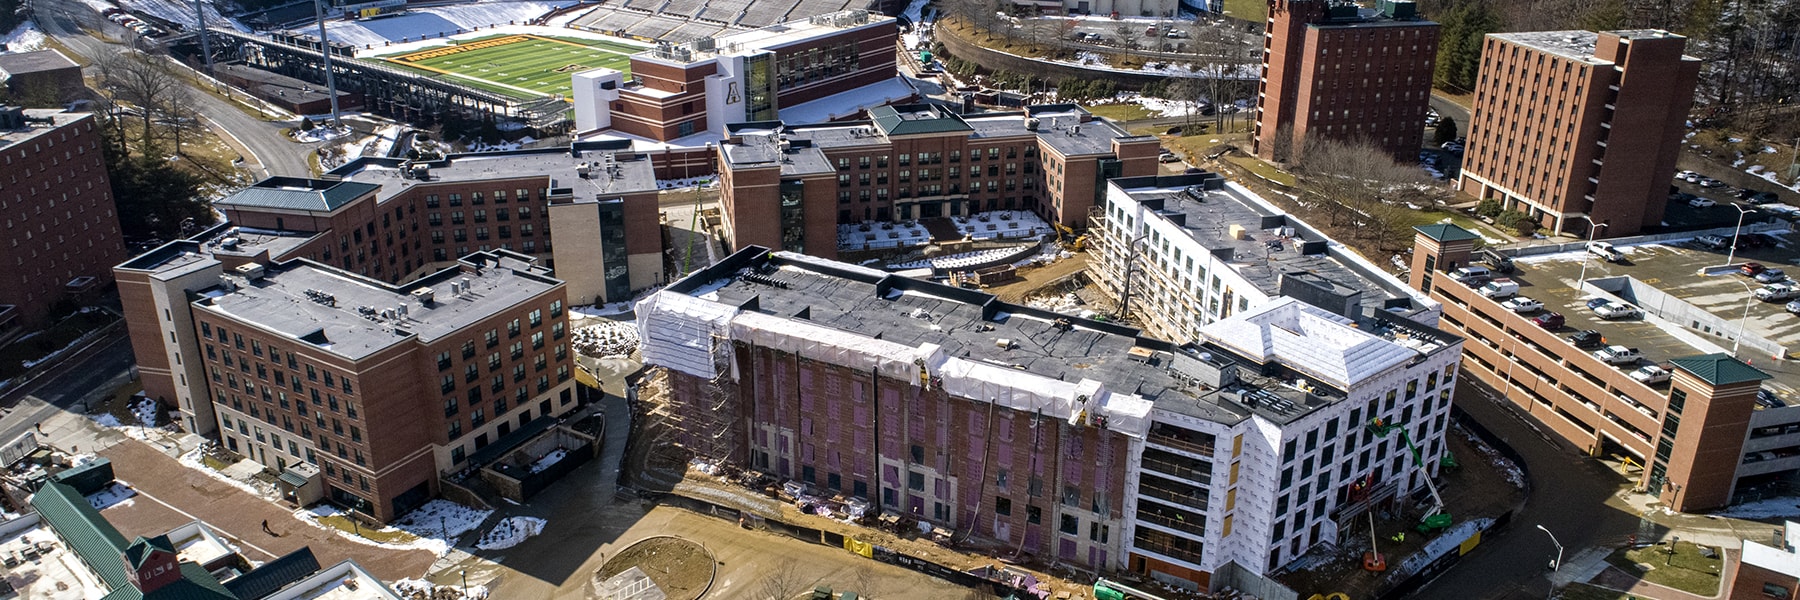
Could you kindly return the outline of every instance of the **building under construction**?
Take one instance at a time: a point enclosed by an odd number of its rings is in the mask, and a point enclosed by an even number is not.
[[[798,254],[749,247],[642,300],[637,309],[645,362],[659,368],[677,443],[697,454],[872,503],[954,532],[955,539],[980,538],[1044,559],[1096,570],[1129,570],[1176,586],[1207,590],[1213,572],[1232,563],[1257,575],[1278,569],[1317,544],[1364,531],[1351,522],[1374,507],[1392,507],[1429,488],[1443,445],[1461,340],[1387,310],[1344,315],[1287,297],[1270,299],[1201,328],[1200,340],[1183,346],[1151,338],[1131,328],[1001,302],[991,295]]]

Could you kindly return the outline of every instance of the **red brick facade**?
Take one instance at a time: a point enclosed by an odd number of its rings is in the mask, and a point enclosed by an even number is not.
[[[0,249],[0,338],[14,331],[48,326],[54,305],[78,291],[68,285],[75,282],[80,291],[104,287],[113,281],[112,267],[126,257],[95,121],[91,115],[32,110],[26,117],[55,119],[55,125],[28,124],[29,129],[0,132],[9,141],[0,147],[0,211],[7,215],[0,223],[0,232],[8,241]]]
[[[1319,137],[1367,143],[1401,160],[1412,160],[1421,146],[1439,33],[1436,22],[1380,20],[1356,16],[1332,16],[1338,9],[1320,0],[1270,0],[1255,136],[1255,154],[1266,159],[1288,160],[1304,150],[1305,141]]]

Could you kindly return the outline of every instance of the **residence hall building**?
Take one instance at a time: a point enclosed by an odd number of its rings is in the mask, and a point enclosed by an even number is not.
[[[1414,160],[1421,146],[1440,33],[1438,24],[1420,19],[1411,0],[1379,0],[1377,8],[1362,8],[1351,2],[1332,0],[1270,0],[1254,136],[1254,154],[1265,159],[1285,160],[1302,151],[1307,140],[1321,138],[1367,143],[1401,160]]]
[[[361,158],[333,171],[321,179],[270,178],[213,203],[230,223],[247,231],[303,240],[297,244],[272,246],[268,261],[307,258],[388,283],[403,282],[435,271],[472,252],[504,249],[546,260],[568,284],[570,300],[578,304],[620,301],[663,280],[655,166],[647,155],[629,151],[623,142],[580,142],[569,148],[454,155],[432,162]],[[566,244],[552,245],[558,231]]]
[[[1762,600],[1778,598],[1793,598],[1800,593],[1800,553],[1795,552],[1800,546],[1800,523],[1788,520],[1772,539],[1773,545],[1749,539],[1743,541],[1739,560],[1733,563],[1726,575],[1729,580],[1726,584],[1726,600]]]
[[[1627,30],[1606,32],[1558,31],[1488,34],[1483,41],[1481,66],[1458,187],[1472,197],[1500,200],[1506,208],[1528,213],[1540,227],[1559,233],[1587,234],[1588,221],[1606,224],[1608,237],[1632,235],[1662,222],[1669,182],[1673,176],[1701,61],[1683,54],[1687,38],[1661,30]]]
[[[397,286],[308,259],[269,260],[265,251],[251,257],[207,251],[208,241],[176,241],[119,266],[121,278],[130,277],[127,316],[148,389],[159,368],[173,372],[184,428],[214,437],[227,449],[258,461],[299,488],[322,476],[325,499],[385,522],[437,495],[439,474],[471,468],[469,456],[537,419],[556,418],[574,408],[572,362],[566,338],[566,286],[528,256],[507,250],[475,252],[444,269]],[[153,300],[160,308],[146,324],[142,308]]]
[[[1259,575],[1279,569],[1319,543],[1368,532],[1353,522],[1372,507],[1394,506],[1426,484],[1397,432],[1381,436],[1367,426],[1376,419],[1405,429],[1434,473],[1443,442],[1461,340],[1383,310],[1346,317],[1287,297],[1267,302],[1205,327],[1196,343],[1177,346],[1126,327],[1005,303],[987,294],[793,253],[750,247],[641,301],[637,311],[646,364],[660,367],[678,443],[701,455],[808,484],[827,496],[844,494],[904,512],[964,538],[1098,570],[1127,570],[1187,589],[1210,589],[1211,573],[1233,563]]]
[[[574,73],[572,83],[577,135],[609,130],[660,142],[711,132],[713,142],[728,123],[784,119],[797,122],[825,121],[853,116],[865,108],[916,97],[916,92],[896,70],[898,30],[895,19],[860,9],[818,15],[717,38],[704,38],[679,45],[666,43],[631,56],[629,73],[603,68]]]
[[[1513,280],[1536,284],[1521,290],[1565,316],[1567,326],[1552,331],[1531,321],[1537,314],[1519,314],[1449,278],[1447,272],[1469,264],[1477,235],[1452,225],[1438,224],[1417,227],[1410,283],[1442,304],[1441,327],[1475,342],[1465,345],[1462,364],[1467,373],[1500,391],[1514,406],[1554,434],[1595,456],[1626,455],[1642,467],[1637,484],[1674,510],[1688,512],[1727,507],[1737,494],[1789,479],[1800,470],[1800,407],[1758,397],[1764,382],[1773,376],[1709,345],[1643,333],[1648,324],[1600,320],[1581,305],[1582,298],[1600,295],[1592,279],[1581,292],[1558,280],[1554,261],[1538,265],[1517,262]],[[1609,343],[1641,348],[1647,363],[1660,365],[1672,372],[1672,380],[1648,385],[1628,376],[1638,365],[1610,366],[1568,339],[1573,332],[1589,329],[1599,332]],[[1691,319],[1707,319],[1699,308],[1684,314]],[[1791,386],[1793,380],[1770,383]]]
[[[126,258],[119,223],[101,150],[101,135],[91,114],[0,106],[0,214],[0,235],[8,241],[0,246],[0,340],[49,324],[54,306],[66,299],[80,299],[83,294],[111,284],[110,266]]]
[[[1020,112],[961,114],[939,105],[880,106],[869,110],[870,121],[789,125],[779,121],[736,124],[718,151],[725,235],[734,249],[756,245],[835,258],[839,224],[925,220],[1000,210],[1027,210],[1061,226],[1083,226],[1107,179],[1155,174],[1160,147],[1156,137],[1133,135],[1073,104],[1031,106]]]
[[[1350,318],[1369,310],[1387,310],[1427,324],[1437,323],[1437,303],[1292,215],[1286,214],[1253,192],[1212,173],[1186,175],[1116,178],[1106,182],[1104,203],[1094,212],[1087,236],[1092,249],[1088,273],[1101,290],[1118,300],[1129,294],[1129,311],[1152,335],[1181,343],[1199,339],[1204,326],[1282,296],[1295,297]]]

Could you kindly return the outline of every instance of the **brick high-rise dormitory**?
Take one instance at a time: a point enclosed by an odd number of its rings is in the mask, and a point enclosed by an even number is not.
[[[1365,142],[1402,160],[1412,160],[1420,148],[1432,81],[1439,34],[1438,23],[1418,19],[1411,0],[1382,0],[1376,9],[1359,8],[1355,3],[1326,0],[1269,0],[1262,77],[1258,94],[1254,152],[1262,158],[1285,160],[1304,150],[1306,140],[1320,138]]]
[[[113,280],[110,267],[126,257],[95,120],[91,114],[0,106],[0,177],[0,211],[7,215],[0,223],[0,232],[9,242],[0,245],[0,340],[47,324],[56,303],[107,285]]]
[[[1480,75],[1458,187],[1476,198],[1499,200],[1509,209],[1527,213],[1542,227],[1557,233],[1587,234],[1589,220],[1608,225],[1607,236],[1627,236],[1660,224],[1698,74],[1700,60],[1683,55],[1687,38],[1656,29],[1605,32],[1561,31],[1490,34],[1484,39]]]

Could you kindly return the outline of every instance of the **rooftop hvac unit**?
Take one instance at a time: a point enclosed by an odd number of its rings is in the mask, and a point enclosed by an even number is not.
[[[465,277],[460,280],[463,294],[467,294],[471,292],[472,281],[469,277]]]
[[[1025,128],[1029,131],[1036,131],[1039,129],[1041,122],[1039,118],[1033,117],[1027,117],[1025,120]]]
[[[259,280],[265,276],[266,270],[263,265],[256,263],[246,263],[235,268],[235,271],[240,275],[251,281]]]
[[[708,52],[713,51],[716,47],[716,42],[714,38],[708,37],[704,37],[689,42],[689,48],[694,51],[699,52]]]
[[[407,318],[409,310],[407,304],[399,304],[393,309],[397,318],[402,319]]]
[[[435,297],[435,293],[433,289],[429,287],[423,287],[412,290],[409,294],[423,305],[430,306],[433,302]]]
[[[237,250],[241,243],[241,239],[237,237],[225,237],[220,242],[220,246],[226,250]]]
[[[578,177],[585,179],[590,177],[591,169],[591,163],[583,162],[577,166]]]

